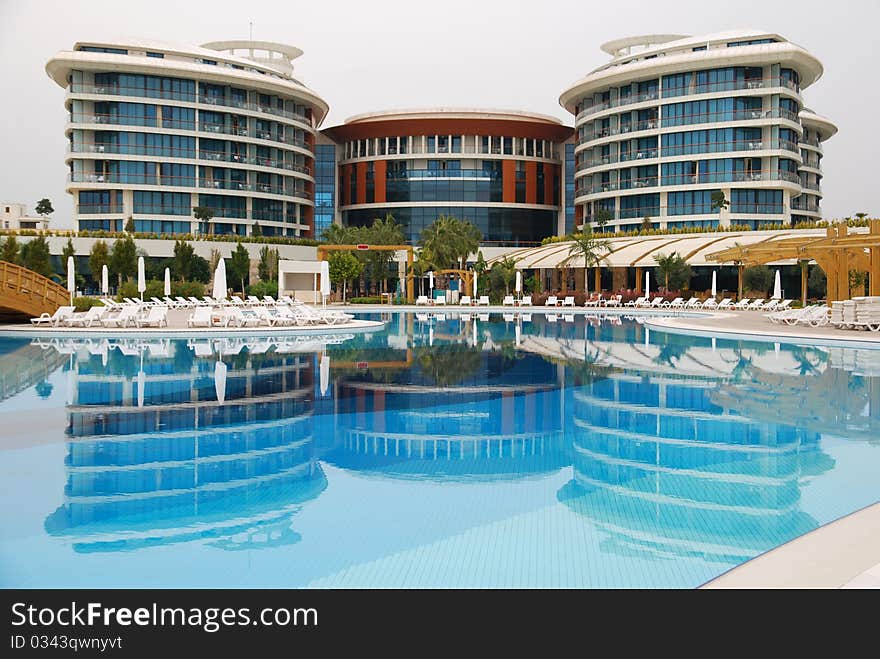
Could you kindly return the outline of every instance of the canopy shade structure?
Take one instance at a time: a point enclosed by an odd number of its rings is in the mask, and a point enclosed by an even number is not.
[[[736,244],[708,253],[705,257],[717,263],[732,262],[743,267],[764,264],[783,265],[806,261],[815,261],[825,273],[828,281],[827,287],[829,300],[849,300],[849,271],[853,270],[870,273],[870,295],[880,295],[880,220],[871,220],[869,230],[862,228],[850,229],[844,224],[835,225],[823,230],[800,233],[791,232],[746,244]]]
[[[801,241],[826,237],[826,229],[811,229],[807,230],[783,230],[728,232],[711,232],[695,234],[675,234],[655,236],[634,236],[608,239],[608,247],[598,265],[603,268],[656,267],[655,255],[677,253],[692,266],[709,266],[734,259],[710,259],[708,255],[738,247],[747,247],[761,243],[790,239]],[[488,267],[506,257],[514,259],[518,270],[553,268],[585,268],[583,256],[571,256],[571,241],[566,241],[535,247],[509,251],[488,261]],[[798,257],[783,255],[772,263],[778,265],[790,265],[796,263]]]

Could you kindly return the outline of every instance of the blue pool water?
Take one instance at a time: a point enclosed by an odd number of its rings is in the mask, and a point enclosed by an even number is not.
[[[384,331],[319,338],[151,340],[0,339],[0,585],[11,587],[694,587],[768,549],[880,499],[880,350],[817,347],[692,337],[650,331],[634,319],[508,314],[472,316],[389,313]]]

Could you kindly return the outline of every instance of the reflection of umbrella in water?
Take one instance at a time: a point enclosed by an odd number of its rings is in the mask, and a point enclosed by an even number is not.
[[[473,346],[476,347],[477,345],[477,334],[478,330],[477,325],[477,320],[475,317],[472,322],[473,324],[473,336],[472,338],[473,342]]]
[[[515,327],[515,344],[518,348],[519,347],[521,343],[521,328],[519,324],[518,323]]]
[[[434,333],[433,326],[429,326],[429,346],[433,346],[434,338]]]
[[[137,379],[138,394],[137,397],[138,407],[143,407],[145,399],[145,373],[142,369],[138,372]]]
[[[321,358],[320,369],[320,390],[322,396],[326,396],[329,387],[330,375],[329,371],[330,367],[330,357],[325,353],[323,353]]]
[[[219,404],[223,405],[225,401],[227,366],[223,361],[218,360],[215,364],[215,369],[214,378],[216,397]]]

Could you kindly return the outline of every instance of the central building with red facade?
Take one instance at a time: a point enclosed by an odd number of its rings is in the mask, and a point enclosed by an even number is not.
[[[565,142],[572,140],[574,130],[550,116],[514,111],[461,109],[397,110],[356,115],[341,125],[325,129],[322,133],[336,144],[337,169],[336,206],[342,223],[347,226],[369,226],[375,219],[391,214],[403,227],[407,242],[417,242],[423,230],[442,214],[473,222],[483,234],[483,244],[528,245],[565,231]]]

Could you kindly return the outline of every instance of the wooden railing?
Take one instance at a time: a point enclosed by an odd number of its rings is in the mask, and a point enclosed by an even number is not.
[[[60,306],[69,304],[69,294],[65,287],[35,272],[21,266],[0,260],[0,310],[34,316],[46,312],[52,314]]]

